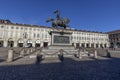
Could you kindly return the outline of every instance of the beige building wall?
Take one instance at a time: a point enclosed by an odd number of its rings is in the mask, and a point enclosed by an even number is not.
[[[24,43],[26,42],[28,44],[29,44],[33,47],[37,46],[40,47],[46,46],[44,47],[51,45],[51,35],[49,35],[49,32],[54,30],[58,31],[58,29],[56,29],[40,26],[29,25],[19,24],[2,24],[1,22],[0,27],[0,46],[7,47],[11,46],[13,47],[17,47],[19,46],[20,48],[20,45],[24,46],[23,42]],[[72,45],[74,45],[76,47],[89,47],[100,48],[100,47],[104,48],[109,47],[109,41],[108,34],[96,32],[74,30],[67,29],[66,32],[70,32],[74,33],[72,35]],[[26,38],[24,38],[24,36],[26,33]]]

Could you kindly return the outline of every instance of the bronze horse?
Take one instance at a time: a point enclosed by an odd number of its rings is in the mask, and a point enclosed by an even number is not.
[[[51,18],[49,18],[45,21],[48,22],[52,21],[52,27],[55,27],[53,28],[60,26],[60,27],[64,27],[65,30],[66,28],[68,23],[70,22],[68,18],[65,18],[61,20],[55,20]]]
[[[56,18],[58,19],[56,20],[52,18],[49,18],[45,21],[48,22],[52,21],[52,27],[54,27],[54,28],[59,26],[64,28],[65,30],[68,25],[68,23],[71,21],[67,18],[61,18],[60,16],[60,12],[57,10],[53,13],[57,14]]]

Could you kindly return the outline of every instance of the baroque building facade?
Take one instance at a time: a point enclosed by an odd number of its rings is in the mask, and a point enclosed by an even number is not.
[[[49,32],[54,30],[55,31],[61,30],[62,29],[47,27],[43,26],[31,25],[23,24],[13,23],[9,20],[0,20],[0,47],[24,47],[24,44],[26,41],[27,45],[28,45],[32,47],[49,47],[47,46],[51,45],[51,34],[50,36]],[[72,45],[76,47],[76,48],[80,47],[89,48],[105,48],[109,47],[109,38],[107,33],[97,32],[92,31],[78,30],[68,29],[64,29],[65,32],[71,32],[72,34],[72,38],[71,36],[72,42],[71,46]],[[24,36],[26,33],[26,39]]]
[[[109,34],[110,46],[112,48],[120,48],[120,30],[113,30],[115,31],[106,32]]]

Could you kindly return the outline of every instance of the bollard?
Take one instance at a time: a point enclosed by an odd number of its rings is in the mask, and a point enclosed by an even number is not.
[[[94,53],[94,58],[97,59],[97,50],[95,50]]]
[[[82,59],[82,54],[80,52],[80,48],[78,51],[78,58],[81,59]]]
[[[79,51],[79,59],[82,59],[82,55]]]
[[[111,58],[111,54],[110,53],[108,50],[108,48],[106,51],[108,59],[109,58]]]
[[[36,51],[35,54],[38,55],[38,51]]]
[[[8,55],[7,62],[12,62],[14,60],[14,56],[13,49],[9,49],[11,50],[8,50]]]
[[[33,51],[31,47],[30,50],[31,54]]]
[[[27,50],[27,54],[30,54],[30,50],[28,48]]]
[[[60,60],[63,61],[64,59],[63,54],[63,50],[61,48],[60,52],[59,56],[58,54]]]
[[[24,49],[20,52],[20,57],[24,57],[25,54],[24,51],[25,53]]]
[[[32,48],[32,51],[35,52],[35,48]]]
[[[36,64],[39,64],[40,63],[42,59],[42,55],[38,54],[36,56]]]

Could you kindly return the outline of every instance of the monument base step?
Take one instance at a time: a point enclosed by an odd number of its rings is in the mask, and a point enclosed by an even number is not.
[[[48,57],[55,58],[59,58],[58,55],[44,55],[44,58],[50,58]],[[63,55],[63,57],[74,57],[74,55]]]
[[[74,46],[68,45],[62,46],[64,45],[58,45],[60,46],[55,45],[53,46],[49,46],[48,49],[52,49],[56,50],[54,49],[60,50],[58,49],[69,50],[74,50],[76,48]]]

